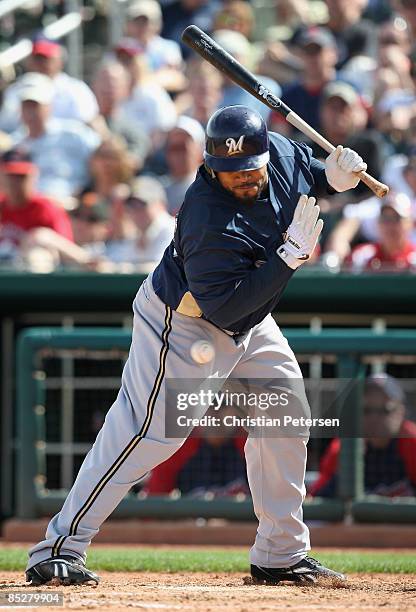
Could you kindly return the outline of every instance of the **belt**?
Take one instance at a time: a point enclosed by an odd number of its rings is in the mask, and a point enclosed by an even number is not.
[[[234,332],[220,328],[218,328],[229,336],[232,337],[235,341],[239,342],[243,342],[244,340],[247,336],[249,332]]]
[[[205,317],[197,303],[195,299],[189,290],[183,296],[179,305],[174,310],[180,314],[193,318],[201,318],[207,321],[225,333],[229,336],[236,340],[244,339],[247,336],[248,332],[235,332],[228,330],[222,328],[217,325]]]
[[[241,335],[241,332],[232,332],[232,331],[221,328],[218,328],[229,336],[231,337],[235,337]]]
[[[233,338],[236,338],[240,336],[247,335],[248,332],[235,332],[222,328],[218,325],[214,323],[209,319],[202,315],[201,319],[205,320],[216,327],[216,328]]]

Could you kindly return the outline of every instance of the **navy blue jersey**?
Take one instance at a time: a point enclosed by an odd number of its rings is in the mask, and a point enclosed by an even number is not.
[[[201,166],[194,182],[187,191],[184,202],[177,216],[174,238],[152,276],[154,289],[159,298],[178,312],[191,316],[201,316],[220,328],[241,334],[261,322],[265,316],[274,310],[285,287],[294,271],[276,254],[276,250],[283,242],[283,235],[292,220],[300,194],[317,195],[329,192],[323,164],[312,157],[311,150],[304,144],[295,142],[277,134],[270,133],[270,160],[268,164],[268,195],[251,203],[242,202],[225,189]]]

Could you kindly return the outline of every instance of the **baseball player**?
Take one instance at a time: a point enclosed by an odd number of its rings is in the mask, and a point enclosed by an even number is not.
[[[63,584],[79,584],[100,579],[85,566],[85,551],[102,524],[133,485],[140,481],[150,470],[173,455],[185,440],[165,437],[165,379],[280,379],[301,379],[301,371],[293,353],[270,313],[275,309],[286,286],[296,269],[311,256],[323,226],[315,197],[354,188],[359,180],[355,173],[367,168],[356,152],[340,146],[322,163],[313,158],[307,146],[270,132],[259,114],[243,106],[228,106],[214,113],[207,126],[204,160],[178,214],[174,238],[155,271],[143,282],[133,303],[134,318],[132,342],[118,394],[62,508],[50,521],[44,540],[30,550],[26,578],[35,587],[56,578]],[[285,437],[248,436],[245,448],[248,478],[259,527],[250,555],[252,579],[263,582],[313,582],[322,577],[345,578],[306,555],[310,549],[308,530],[302,518],[307,437]],[[209,360],[191,358],[191,347],[203,339],[214,349]]]

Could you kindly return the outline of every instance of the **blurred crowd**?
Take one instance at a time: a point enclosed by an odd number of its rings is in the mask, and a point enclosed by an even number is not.
[[[335,145],[340,144],[354,148],[368,164],[368,171],[391,187],[389,196],[379,201],[361,182],[355,190],[320,200],[325,222],[322,240],[311,263],[336,272],[343,268],[354,271],[413,270],[416,264],[416,48],[413,44],[416,28],[416,0],[275,0],[275,4],[238,0],[131,0],[125,7],[124,33],[113,46],[100,39],[98,60],[85,59],[85,82],[66,73],[67,51],[57,40],[47,39],[36,30],[31,32],[32,50],[28,57],[13,67],[0,62],[0,266],[45,272],[64,267],[110,272],[151,271],[174,235],[174,218],[203,158],[205,124],[216,109],[227,104],[245,104],[261,112],[270,129],[308,143],[317,158],[324,158],[324,152],[282,119],[184,46],[180,39],[183,29],[192,22],[211,34],[225,49],[256,74],[267,87]],[[0,39],[10,21],[0,20]],[[91,26],[85,27],[84,38],[87,45]],[[19,28],[14,30],[15,41],[19,39]],[[38,3],[45,11],[51,4]]]

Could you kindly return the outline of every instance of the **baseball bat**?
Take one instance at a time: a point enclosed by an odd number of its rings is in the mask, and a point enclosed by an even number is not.
[[[210,37],[195,25],[189,25],[182,34],[182,41],[193,49],[206,60],[271,109],[281,114],[292,125],[306,135],[329,154],[336,148],[334,146],[293,111],[280,99],[258,81],[254,75],[243,66],[232,56],[228,53]],[[361,181],[367,185],[376,196],[383,198],[389,191],[389,187],[363,171],[357,173]]]

